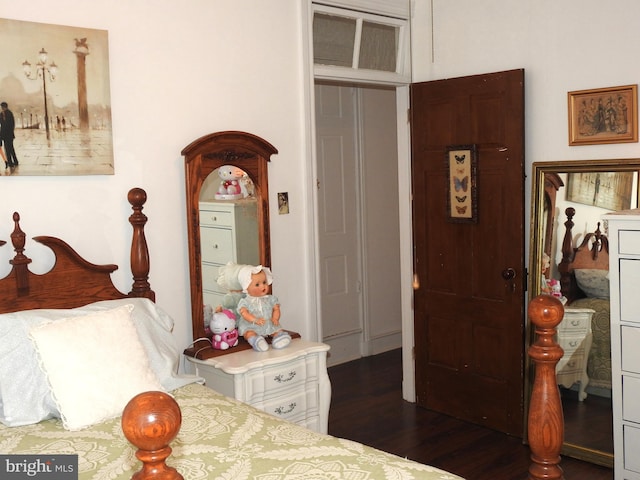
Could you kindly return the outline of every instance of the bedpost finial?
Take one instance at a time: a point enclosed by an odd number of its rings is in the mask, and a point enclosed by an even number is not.
[[[133,187],[128,193],[128,200],[131,205],[135,208],[140,208],[146,203],[147,197],[146,191],[144,189],[137,187]]]
[[[131,479],[144,479],[183,480],[182,475],[174,468],[166,465],[165,460],[170,455],[172,450],[169,444],[177,435],[180,429],[182,418],[180,408],[176,401],[169,395],[160,391],[149,391],[138,394],[130,400],[123,411],[121,423],[123,432],[126,438],[137,448],[136,457],[143,462],[142,469],[135,474]]]
[[[564,308],[561,301],[556,297],[549,295],[538,295],[530,303],[528,307],[528,313],[532,322],[538,327],[547,329],[556,327],[562,320],[564,315]]]

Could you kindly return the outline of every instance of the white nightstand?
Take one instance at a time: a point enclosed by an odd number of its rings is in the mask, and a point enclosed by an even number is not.
[[[327,433],[331,388],[326,366],[326,355],[330,347],[326,344],[306,341],[295,337],[290,345],[281,350],[271,349],[266,352],[257,352],[253,350],[230,351],[226,354],[203,360],[187,356],[186,359],[193,364],[196,374],[204,378],[208,387],[228,396],[249,404],[266,412],[322,433]]]
[[[587,362],[592,343],[592,334],[591,321],[594,310],[586,308],[577,308],[565,307],[563,320],[557,327],[558,344],[564,349],[564,354],[556,366],[557,383],[569,389],[574,383],[579,382],[578,400],[583,401],[587,396],[585,389],[589,382],[587,371]]]

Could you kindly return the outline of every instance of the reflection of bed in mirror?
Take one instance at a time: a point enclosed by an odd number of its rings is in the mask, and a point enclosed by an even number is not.
[[[579,248],[589,233],[595,234],[597,224],[605,214],[619,209],[634,208],[638,205],[638,172],[640,168],[640,159],[636,158],[537,162],[533,164],[531,243],[529,292],[530,300],[540,294],[546,278],[560,281],[563,276],[558,267],[574,271],[584,255],[576,253],[585,250],[588,259],[590,246]],[[580,382],[576,382],[566,389],[560,381],[565,422],[561,454],[607,466],[613,467],[612,414],[609,384],[611,376],[608,371],[610,340],[608,336],[608,301],[590,298],[578,291],[575,274],[566,276],[561,292],[569,298],[569,316],[576,315],[575,308],[586,303],[594,312],[590,324],[591,336],[587,374],[586,399],[578,400]],[[564,254],[562,246],[565,230],[565,212],[569,207],[575,210]],[[594,269],[606,271],[607,248],[603,243],[599,255],[601,264]],[[527,399],[532,393],[533,370],[527,370]],[[548,273],[544,276],[540,267],[545,263],[545,254],[549,255],[551,265]],[[532,345],[536,337],[535,331],[530,322],[527,345]],[[606,235],[606,225],[601,224],[600,229]],[[595,308],[591,303],[600,303]],[[605,358],[600,363],[597,358]]]
[[[573,227],[574,208],[570,207],[566,209],[567,220],[564,225],[566,229],[562,246],[562,259],[558,266],[562,293],[567,299],[565,317],[570,317],[572,312],[585,313],[589,312],[589,324],[584,326],[590,336],[590,341],[586,353],[586,371],[589,390],[603,396],[610,398],[611,382],[610,313],[608,269],[609,271],[609,250],[607,237],[602,233],[598,222],[595,230],[586,234],[582,239],[578,235],[574,240]],[[576,318],[570,323],[577,328],[584,327],[580,323],[582,317],[576,314]],[[586,385],[582,385],[581,393]],[[570,387],[566,382],[563,386]],[[585,400],[583,394],[580,400]]]

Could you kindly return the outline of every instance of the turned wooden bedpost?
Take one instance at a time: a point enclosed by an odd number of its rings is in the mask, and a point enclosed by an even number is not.
[[[26,234],[20,229],[20,215],[16,212],[14,212],[13,217],[14,225],[14,229],[10,236],[16,255],[9,262],[13,267],[15,274],[18,295],[28,295],[29,289],[28,264],[32,263],[30,259],[23,254],[26,240]]]
[[[539,295],[532,300],[528,308],[529,317],[535,326],[536,342],[529,347],[528,353],[535,364],[534,382],[531,396],[528,420],[528,435],[532,462],[529,469],[529,480],[550,480],[565,479],[560,465],[560,452],[564,437],[564,423],[562,405],[556,377],[556,366],[564,352],[554,339],[557,325],[562,321],[564,313],[563,304],[556,298],[549,295]]]
[[[144,227],[147,221],[147,217],[142,212],[143,206],[147,199],[147,194],[142,188],[132,188],[128,194],[128,200],[131,205],[134,212],[129,218],[133,231],[130,262],[134,281],[131,292],[128,294],[133,297],[143,297],[155,301],[155,292],[151,290],[149,281],[150,261],[147,242],[144,231]]]
[[[574,258],[575,250],[573,244],[573,238],[572,229],[574,225],[573,218],[575,214],[575,209],[572,207],[568,207],[565,211],[567,219],[564,224],[565,228],[565,233],[563,239],[561,251],[562,251],[562,258],[558,265],[558,270],[560,277],[561,291],[568,300],[572,300],[575,296],[575,287],[571,279],[571,275],[570,266]]]
[[[137,448],[136,456],[142,463],[142,469],[132,476],[132,480],[183,480],[183,476],[174,468],[167,466],[165,462],[172,450],[169,444],[177,435],[180,429],[182,417],[180,409],[176,401],[168,394],[158,391],[149,391],[137,395],[129,401],[123,412],[121,423],[123,432],[126,438]]]

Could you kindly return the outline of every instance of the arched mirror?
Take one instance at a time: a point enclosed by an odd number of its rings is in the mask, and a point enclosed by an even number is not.
[[[248,133],[236,131],[226,131],[206,135],[194,141],[181,151],[185,158],[186,180],[186,196],[192,310],[193,339],[205,336],[203,307],[206,303],[215,305],[224,293],[216,289],[217,269],[228,262],[271,265],[269,219],[268,162],[277,151],[270,143],[259,137]]]
[[[558,340],[565,352],[556,369],[562,400],[565,423],[565,439],[561,454],[607,466],[613,467],[613,451],[609,309],[608,292],[593,291],[588,285],[581,283],[582,272],[597,270],[603,274],[597,278],[608,278],[608,245],[602,215],[613,211],[638,207],[638,173],[640,169],[640,159],[538,162],[533,164],[532,207],[530,250],[529,300],[543,292],[560,294],[568,299],[565,305],[565,318],[558,328]],[[580,331],[571,332],[560,327],[570,319],[572,324],[580,325]],[[528,399],[531,392],[533,377],[532,368],[530,364],[527,373]],[[529,328],[527,339],[528,346],[534,341],[533,328]]]

